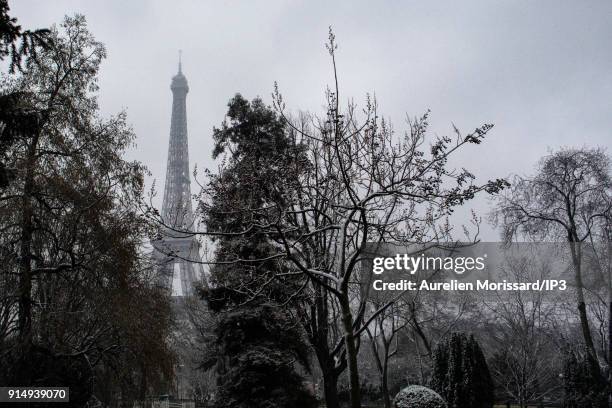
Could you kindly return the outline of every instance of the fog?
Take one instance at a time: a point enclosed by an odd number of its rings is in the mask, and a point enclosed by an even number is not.
[[[515,173],[528,174],[541,156],[560,146],[610,146],[612,123],[612,23],[612,2],[604,1],[583,3],[566,1],[510,2],[469,1],[459,2],[322,2],[247,1],[231,2],[175,1],[12,1],[11,12],[25,28],[43,27],[60,22],[65,14],[84,13],[96,38],[106,44],[109,55],[102,68],[100,83],[100,103],[104,116],[126,109],[137,136],[137,145],[129,155],[147,165],[161,192],[165,174],[171,104],[170,79],[177,71],[178,50],[183,49],[183,70],[189,82],[188,109],[191,166],[213,168],[211,130],[222,122],[228,100],[238,91],[248,98],[260,96],[268,103],[276,80],[290,110],[322,111],[324,87],[332,81],[331,64],[324,46],[329,26],[333,26],[339,45],[338,64],[342,101],[363,102],[367,93],[375,94],[384,116],[391,119],[397,132],[404,131],[406,114],[414,116],[431,109],[431,134],[450,135],[453,123],[465,133],[484,123],[496,124],[485,144],[471,147],[457,159],[456,164],[472,170],[482,180]],[[489,204],[483,197],[468,204],[458,217],[464,217],[471,206],[484,216]],[[498,236],[490,226],[483,229],[482,238],[493,240]]]

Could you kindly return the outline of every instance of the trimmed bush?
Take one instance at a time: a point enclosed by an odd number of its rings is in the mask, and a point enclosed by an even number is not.
[[[417,385],[410,385],[399,392],[395,397],[393,402],[395,408],[447,408],[447,405],[440,395],[431,389]]]

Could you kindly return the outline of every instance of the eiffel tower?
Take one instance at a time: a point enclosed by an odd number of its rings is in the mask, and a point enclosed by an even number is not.
[[[186,97],[189,90],[187,80],[182,71],[181,55],[179,51],[179,59],[178,72],[172,79],[170,88],[173,94],[173,99],[169,143],[166,178],[162,207],[162,219],[164,223],[163,237],[153,243],[156,262],[160,269],[159,278],[163,287],[168,289],[173,297],[185,297],[193,295],[196,282],[205,282],[201,260],[199,242],[193,233],[195,220],[193,213],[191,199],[186,108]]]

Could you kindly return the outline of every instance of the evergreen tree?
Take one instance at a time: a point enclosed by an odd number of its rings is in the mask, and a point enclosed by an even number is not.
[[[211,177],[208,187],[211,202],[202,207],[205,222],[209,232],[224,231],[215,240],[215,265],[211,270],[211,288],[202,293],[217,316],[216,338],[213,345],[217,358],[204,366],[216,366],[219,376],[216,403],[218,407],[270,408],[313,407],[316,399],[304,389],[302,377],[298,373],[298,363],[303,369],[308,367],[308,349],[303,334],[290,309],[286,307],[290,294],[296,292],[296,281],[279,279],[286,266],[275,254],[274,244],[269,237],[254,231],[244,232],[252,222],[257,223],[258,214],[248,213],[248,217],[236,209],[243,208],[258,209],[262,214],[275,208],[267,208],[267,203],[281,199],[286,187],[292,183],[292,172],[299,167],[299,149],[287,135],[284,122],[259,99],[249,102],[238,94],[229,102],[227,118],[220,129],[214,129],[215,148],[213,158],[225,154],[219,174]]]
[[[434,358],[432,380],[432,388],[445,398],[450,408],[489,408],[493,406],[493,384],[484,355],[478,344],[472,335],[468,338],[464,333],[453,333],[449,339],[440,343],[434,353]]]
[[[18,138],[31,137],[36,130],[38,112],[30,103],[31,96],[26,92],[2,89],[0,93],[0,189],[7,188],[10,179],[14,178],[15,170],[6,167],[4,156],[8,153],[9,148]],[[23,59],[30,62],[37,57],[37,48],[47,48],[50,42],[49,29],[25,30],[17,23],[17,19],[9,15],[10,8],[7,0],[0,0],[0,61],[9,60],[9,73],[13,74],[21,69]]]

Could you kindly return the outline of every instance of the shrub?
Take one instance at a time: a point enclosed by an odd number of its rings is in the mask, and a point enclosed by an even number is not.
[[[394,399],[394,408],[447,408],[447,405],[440,395],[431,389],[422,386],[414,385],[410,385],[399,392]]]

